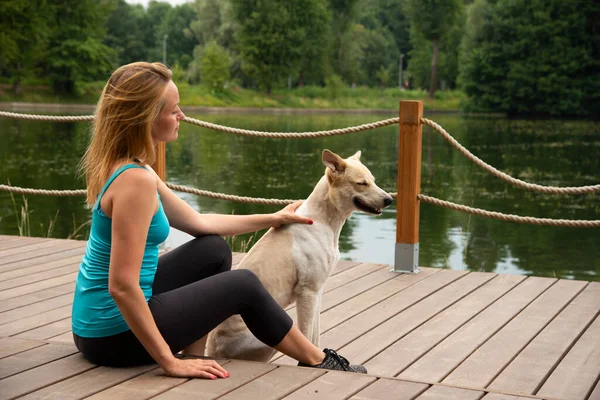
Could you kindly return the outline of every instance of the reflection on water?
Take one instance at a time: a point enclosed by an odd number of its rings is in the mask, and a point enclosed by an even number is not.
[[[324,171],[320,158],[321,150],[327,148],[345,157],[362,149],[362,160],[371,170],[382,188],[395,192],[396,178],[397,126],[387,127],[371,131],[326,138],[285,140],[246,137],[206,130],[182,123],[179,139],[167,146],[167,175],[170,182],[213,191],[254,197],[300,199],[308,195]],[[420,230],[420,264],[425,266],[593,280],[600,280],[599,244],[600,230],[532,226],[505,222],[474,216],[422,203]],[[459,141],[480,158],[508,174],[531,182],[556,186],[579,186],[599,183],[600,124],[586,121],[517,120],[449,115],[430,115]],[[422,193],[466,205],[506,213],[539,217],[600,220],[598,194],[567,196],[537,194],[513,187],[479,169],[429,129],[425,127],[422,160]],[[84,183],[76,174],[77,163],[87,143],[87,125],[83,123],[66,124],[5,120],[0,120],[1,150],[0,180],[17,186],[56,189],[81,189]],[[394,259],[395,209],[393,205],[380,218],[357,213],[344,226],[340,243],[342,258],[371,262],[392,264]],[[221,115],[189,115],[223,125],[266,131],[317,131],[355,125],[390,117],[370,115]],[[52,237],[87,237],[87,226],[75,232],[90,217],[82,198],[27,196],[32,236],[46,236],[53,221]],[[281,207],[235,203],[178,193],[198,211],[241,214],[275,212]],[[16,235],[23,198],[2,192],[0,196],[0,233]],[[173,232],[167,242],[171,247],[189,238],[181,232]],[[235,243],[248,239],[251,235],[242,235]]]

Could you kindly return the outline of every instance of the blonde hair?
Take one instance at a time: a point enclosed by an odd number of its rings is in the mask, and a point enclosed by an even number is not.
[[[101,189],[115,164],[122,160],[139,160],[144,163],[152,164],[155,160],[155,147],[152,137],[152,128],[164,105],[164,95],[173,73],[162,63],[135,62],[120,67],[114,71],[103,90],[96,108],[95,119],[91,127],[92,134],[90,143],[81,161],[81,171],[86,176],[87,196],[87,204],[91,206],[95,203]]]

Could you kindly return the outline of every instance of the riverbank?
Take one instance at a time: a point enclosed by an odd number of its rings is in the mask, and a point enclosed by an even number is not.
[[[192,112],[257,112],[296,113],[363,113],[396,114],[400,100],[422,100],[426,111],[449,112],[459,112],[465,96],[461,91],[438,91],[434,99],[428,99],[427,92],[420,90],[401,90],[397,88],[369,88],[365,87],[349,88],[345,87],[336,89],[321,87],[309,87],[274,90],[271,94],[237,87],[218,93],[212,92],[201,86],[195,85],[179,84],[182,109]],[[14,96],[6,86],[0,87],[0,107],[5,110],[22,111],[50,110],[77,112],[92,112],[102,89],[102,83],[94,83],[86,86],[78,96],[55,96],[48,87],[24,87],[22,95]]]

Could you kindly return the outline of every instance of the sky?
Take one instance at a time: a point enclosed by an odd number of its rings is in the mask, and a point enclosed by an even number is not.
[[[160,0],[158,1],[170,3],[173,6],[179,5],[188,2],[192,1],[193,0]],[[150,0],[125,0],[130,4],[142,4],[146,8]]]

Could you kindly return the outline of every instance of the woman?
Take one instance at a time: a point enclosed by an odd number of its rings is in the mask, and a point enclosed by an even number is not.
[[[291,223],[313,223],[293,213],[302,203],[297,202],[274,214],[258,215],[211,215],[198,213],[169,189],[148,165],[154,163],[156,143],[176,140],[180,121],[185,117],[179,106],[179,95],[170,70],[162,64],[138,62],[120,67],[112,74],[103,91],[97,106],[91,141],[82,161],[87,183],[87,202],[93,209],[90,235],[77,279],[72,316],[72,327],[75,344],[84,356],[93,363],[110,366],[130,366],[156,362],[168,375],[180,377],[225,378],[230,374],[214,360],[176,357],[178,353],[203,356],[207,333],[231,315],[240,314],[254,335],[266,344],[298,360],[299,365],[366,373],[365,367],[349,365],[347,360],[328,349],[321,351],[303,336],[291,319],[269,294],[251,271],[231,269],[231,251],[221,236],[236,235]],[[157,246],[167,238],[170,226],[191,234],[195,239],[159,257]]]

